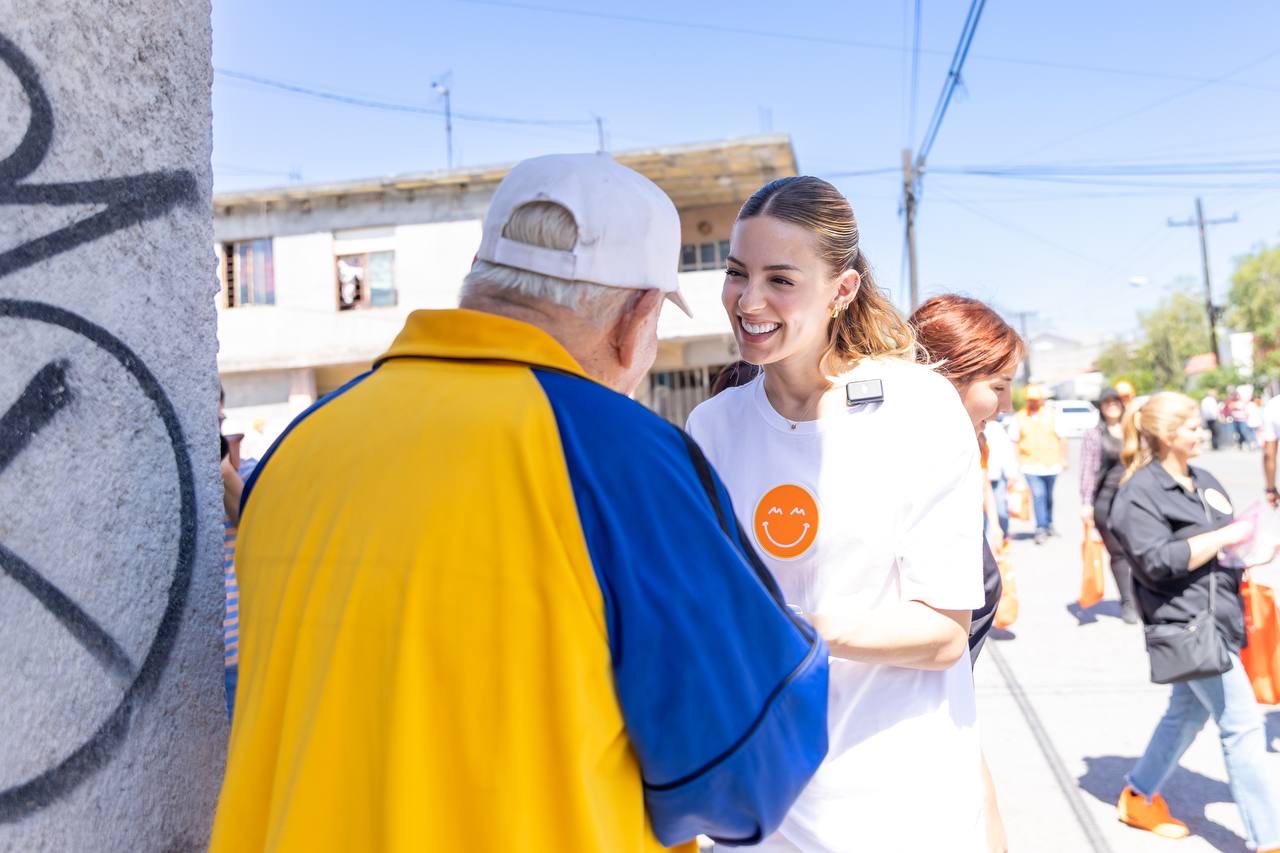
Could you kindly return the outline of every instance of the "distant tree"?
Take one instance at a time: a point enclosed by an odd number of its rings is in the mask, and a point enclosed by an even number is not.
[[[1238,259],[1229,294],[1229,309],[1227,319],[1233,329],[1255,333],[1255,347],[1263,353],[1280,348],[1280,246],[1270,247],[1261,246],[1254,253]]]
[[[1142,333],[1138,343],[1113,342],[1100,353],[1095,363],[1111,385],[1121,380],[1129,381],[1140,395],[1167,389],[1181,390],[1187,386],[1184,370],[1189,358],[1210,350],[1207,320],[1202,302],[1187,287],[1172,292],[1151,312],[1140,315]]]
[[[1220,399],[1230,389],[1240,385],[1250,384],[1250,379],[1243,376],[1235,365],[1214,368],[1195,377],[1193,384],[1197,397],[1202,397],[1211,389],[1217,393]]]
[[[1184,371],[1188,358],[1210,351],[1209,329],[1203,302],[1186,290],[1177,290],[1161,302],[1155,310],[1141,316],[1144,339],[1136,354],[1137,367],[1150,371],[1153,389],[1182,389],[1186,384]]]
[[[1095,368],[1104,375],[1107,385],[1113,387],[1123,379],[1133,385],[1138,394],[1147,394],[1155,390],[1154,377],[1148,365],[1139,362],[1139,346],[1121,341],[1114,341],[1103,349],[1095,361]]]

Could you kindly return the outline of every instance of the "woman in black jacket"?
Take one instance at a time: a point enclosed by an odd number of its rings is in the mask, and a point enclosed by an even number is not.
[[[1186,825],[1172,817],[1158,790],[1211,715],[1218,726],[1231,789],[1251,844],[1261,851],[1280,850],[1280,781],[1268,764],[1264,723],[1238,655],[1245,641],[1239,570],[1219,566],[1218,551],[1249,538],[1252,525],[1233,521],[1233,509],[1222,485],[1209,472],[1188,466],[1188,460],[1200,453],[1201,425],[1197,403],[1182,394],[1162,391],[1126,417],[1123,456],[1128,471],[1111,507],[1110,527],[1130,558],[1136,603],[1145,626],[1189,625],[1213,606],[1212,626],[1223,651],[1225,672],[1174,682],[1169,705],[1142,757],[1128,775],[1117,809],[1122,821],[1165,837],[1180,838],[1189,834]]]

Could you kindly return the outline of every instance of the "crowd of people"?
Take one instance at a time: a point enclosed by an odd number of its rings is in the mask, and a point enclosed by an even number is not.
[[[1213,449],[1220,449],[1227,445],[1246,450],[1257,450],[1259,445],[1259,436],[1264,424],[1264,402],[1251,386],[1239,386],[1230,389],[1223,400],[1219,401],[1217,390],[1210,388],[1200,401],[1201,421],[1207,432]]]
[[[1028,388],[1027,409],[1008,419],[1023,342],[989,305],[956,294],[932,298],[904,319],[878,288],[848,199],[817,177],[784,177],[759,188],[742,207],[733,230],[721,299],[741,356],[679,430],[629,398],[655,360],[657,315],[667,300],[687,311],[677,283],[680,218],[658,186],[602,155],[563,155],[523,161],[498,186],[458,310],[416,311],[374,368],[315,404],[255,463],[224,449],[228,551],[228,700],[234,723],[211,849],[692,850],[698,835],[759,851],[1001,851],[1007,848],[994,779],[982,754],[972,671],[1001,598],[1001,577],[991,545],[1010,536],[1006,488],[1024,480],[1032,490],[1037,543],[1055,534],[1053,492],[1068,455],[1042,392]],[[1255,847],[1280,851],[1279,788],[1263,767],[1260,716],[1241,685],[1238,571],[1217,566],[1217,551],[1246,536],[1218,482],[1188,463],[1201,423],[1197,405],[1176,394],[1134,403],[1106,393],[1099,428],[1085,438],[1080,487],[1086,514],[1105,539],[1128,618],[1151,627],[1187,624],[1208,594],[1215,661],[1174,675],[1171,705],[1118,803],[1122,820],[1162,835],[1186,834],[1159,796],[1163,780],[1209,715],[1219,724],[1234,794]],[[1153,648],[1152,661],[1177,669],[1177,640]]]

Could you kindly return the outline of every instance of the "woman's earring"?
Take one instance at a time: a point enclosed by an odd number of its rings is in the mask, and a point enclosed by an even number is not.
[[[841,310],[842,306],[837,302],[832,309],[831,318],[835,319],[839,317]]]

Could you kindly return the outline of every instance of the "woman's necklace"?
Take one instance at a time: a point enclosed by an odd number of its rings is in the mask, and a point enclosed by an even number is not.
[[[815,419],[820,408],[822,398],[830,389],[828,388],[819,393],[816,398],[810,400],[799,407],[799,415],[794,418],[789,415],[782,415],[784,419],[788,424],[791,431],[796,431],[800,423]],[[781,401],[772,399],[768,386],[765,386],[765,393],[773,409],[781,415],[782,406]]]

